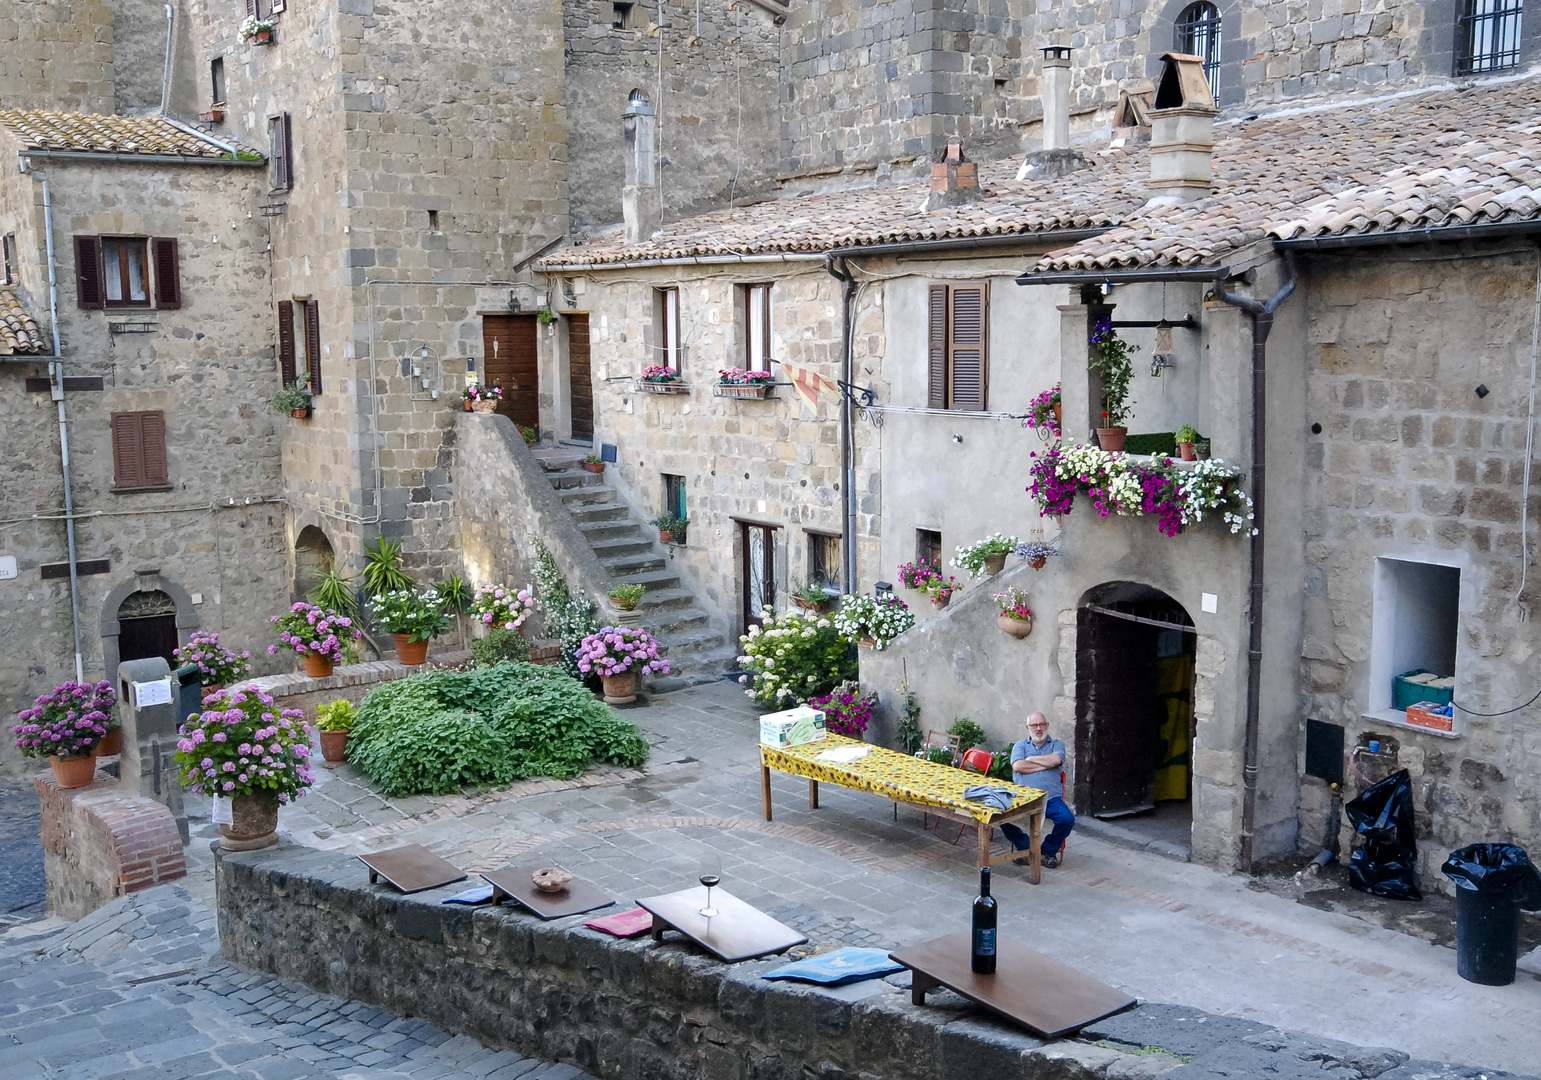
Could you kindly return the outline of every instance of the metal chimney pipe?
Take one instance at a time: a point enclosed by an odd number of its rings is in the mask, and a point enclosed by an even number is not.
[[[1070,80],[1070,48],[1065,46],[1051,46],[1041,50],[1043,54],[1041,81],[1043,120],[1043,151],[1068,149],[1070,145],[1069,126]]]

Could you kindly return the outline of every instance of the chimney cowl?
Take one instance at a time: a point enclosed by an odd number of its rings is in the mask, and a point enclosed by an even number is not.
[[[655,119],[646,91],[639,88],[631,91],[622,117],[623,137],[625,145],[625,169],[622,204],[626,243],[639,243],[649,238],[661,222],[661,206],[656,181],[655,158],[656,154]]]
[[[1204,71],[1204,58],[1190,54],[1168,53],[1163,56],[1163,69],[1157,81],[1153,107],[1149,113],[1151,125],[1151,164],[1150,187],[1165,200],[1190,201],[1202,198],[1210,192],[1213,182],[1214,119],[1219,114]]]
[[[931,191],[923,208],[928,211],[980,201],[986,197],[986,193],[979,187],[977,165],[967,160],[963,152],[961,138],[954,136],[949,138],[941,159],[931,165]]]

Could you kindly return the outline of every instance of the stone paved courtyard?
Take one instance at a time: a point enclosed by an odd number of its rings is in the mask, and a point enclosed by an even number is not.
[[[850,791],[822,786],[820,810],[808,811],[806,782],[774,773],[775,821],[761,820],[755,709],[735,684],[721,681],[654,698],[649,707],[626,710],[653,743],[651,761],[641,770],[600,769],[575,782],[529,781],[504,791],[393,800],[382,798],[355,769],[326,770],[313,794],[284,812],[281,827],[295,842],[340,851],[375,850],[419,842],[470,871],[530,861],[558,863],[624,900],[681,887],[708,870],[721,873],[724,887],[757,906],[825,927],[828,939],[887,946],[908,944],[965,928],[977,882],[971,832],[954,846],[957,825],[923,831],[919,812]],[[1480,987],[1457,978],[1453,951],[1342,912],[1323,911],[1250,887],[1247,880],[1073,834],[1064,866],[1031,887],[1022,868],[1002,867],[995,876],[1004,932],[1147,1001],[1174,1003],[1354,1043],[1394,1047],[1413,1056],[1531,1074],[1541,1060],[1541,979],[1525,970],[1510,988]],[[189,799],[195,836],[213,837],[206,805]],[[213,888],[204,868],[188,882],[194,894]],[[189,850],[206,859],[205,842]]]

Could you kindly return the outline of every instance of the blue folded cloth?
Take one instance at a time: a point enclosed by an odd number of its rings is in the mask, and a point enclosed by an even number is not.
[[[1007,788],[982,785],[976,785],[966,788],[964,795],[966,800],[977,801],[1003,811],[1012,809],[1014,796],[1011,790]]]
[[[484,903],[490,900],[493,894],[493,888],[490,884],[468,889],[453,896],[443,899],[440,903],[449,904],[457,904],[474,905]]]
[[[771,980],[792,979],[827,985],[836,985],[878,977],[902,970],[904,966],[892,960],[884,950],[846,947],[794,962],[764,974],[762,978]]]

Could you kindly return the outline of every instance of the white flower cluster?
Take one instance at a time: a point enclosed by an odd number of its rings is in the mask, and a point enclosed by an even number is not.
[[[1003,555],[1011,553],[1020,543],[1018,537],[996,533],[971,545],[957,547],[952,564],[957,568],[968,572],[971,578],[976,578],[983,574],[985,559],[993,555]]]
[[[764,701],[804,700],[820,682],[820,676],[806,672],[807,656],[793,655],[802,641],[811,641],[818,637],[818,631],[832,628],[831,619],[812,613],[791,610],[779,617],[767,606],[762,613],[763,623],[758,626],[752,625],[740,640],[745,654],[736,658],[740,666],[748,667],[754,674],[740,676],[740,684],[746,686],[745,695]]]
[[[1206,513],[1217,509],[1222,511],[1222,519],[1233,534],[1256,535],[1257,530],[1253,527],[1253,502],[1235,481],[1239,475],[1239,471],[1217,459],[1207,459],[1199,462],[1180,479],[1184,525],[1202,521]]]
[[[870,596],[847,595],[842,597],[840,610],[833,617],[834,627],[847,639],[857,641],[863,638],[873,638],[877,650],[882,650],[895,638],[912,627],[915,621],[914,616],[903,602],[897,599],[880,599]]]

